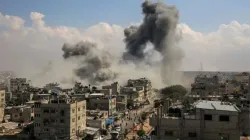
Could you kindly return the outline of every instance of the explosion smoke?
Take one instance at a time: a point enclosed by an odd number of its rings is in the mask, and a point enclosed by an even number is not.
[[[180,40],[180,36],[177,36],[176,32],[176,28],[179,18],[179,13],[175,6],[169,6],[163,3],[153,3],[149,1],[145,1],[142,6],[144,17],[143,23],[139,27],[133,26],[125,29],[124,31],[126,47],[126,51],[123,55],[123,59],[128,60],[138,60],[143,61],[146,53],[144,51],[148,42],[151,42],[153,45],[155,50],[159,52],[162,56],[161,69],[161,75],[162,79],[165,84],[173,84],[173,79],[176,79],[176,72],[180,65],[181,61],[183,57],[183,53],[181,49],[176,46],[176,43]]]
[[[63,52],[64,52],[63,56],[65,59],[76,58],[80,60],[80,64],[78,68],[74,70],[76,75],[77,76],[82,80],[88,80],[89,83],[94,84],[114,79],[116,77],[116,73],[113,72],[109,69],[111,65],[111,56],[109,53],[102,50],[98,49],[96,44],[88,41],[83,41],[74,45],[64,44],[62,48]]]

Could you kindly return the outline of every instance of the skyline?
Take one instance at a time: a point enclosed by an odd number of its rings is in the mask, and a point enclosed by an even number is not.
[[[80,12],[77,14],[70,13],[64,15],[63,12],[68,12],[68,10],[62,10],[64,6],[76,5],[81,6],[80,1],[73,3],[67,3],[63,1],[55,7],[55,1],[43,5],[41,2],[31,2],[27,8],[22,8],[29,1],[13,3],[13,1],[4,2],[0,1],[0,51],[0,69],[18,71],[18,74],[28,77],[32,77],[49,69],[52,72],[46,77],[57,79],[67,74],[69,79],[72,75],[72,70],[75,66],[75,64],[63,60],[61,47],[65,43],[75,44],[83,40],[90,40],[97,43],[99,48],[106,48],[113,54],[118,56],[124,52],[125,48],[123,32],[124,28],[132,24],[139,24],[142,20],[142,14],[140,6],[142,1],[136,1],[128,0],[126,4],[115,2],[110,5],[106,3],[98,3],[96,14],[93,9],[82,6],[83,11],[87,9],[91,11],[91,15],[86,16],[86,13],[80,16],[83,12],[76,7],[72,12]],[[192,3],[176,1],[165,1],[170,5],[176,4],[176,6],[180,11],[180,21],[177,28],[182,34],[182,39],[179,43],[179,47],[184,51],[184,56],[180,70],[191,71],[195,71],[200,70],[200,63],[203,63],[203,71],[250,71],[250,66],[247,65],[250,51],[250,27],[248,19],[244,19],[244,15],[246,3],[242,2],[233,6],[238,7],[243,7],[230,16],[234,10],[229,11],[235,1],[225,2],[219,2],[214,8],[212,14],[208,14],[208,2],[198,2],[193,6],[197,8],[187,10]],[[150,61],[154,61],[159,59],[154,51],[151,55]],[[92,5],[97,1],[83,1],[85,5]],[[147,70],[147,72],[141,73],[140,76],[149,72],[154,76],[155,71],[151,70]],[[42,8],[48,6],[57,8],[53,11]],[[115,12],[109,11],[111,7],[119,8]],[[216,14],[223,4],[225,5],[221,9],[221,13]],[[7,8],[12,3],[14,8]],[[89,21],[87,17],[92,17]],[[135,71],[131,69],[131,74]],[[196,13],[195,15],[191,16],[192,13]],[[40,9],[36,6],[40,5]],[[110,7],[105,7],[106,4]]]

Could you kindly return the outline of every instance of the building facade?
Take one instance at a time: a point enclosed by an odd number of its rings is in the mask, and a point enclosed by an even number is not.
[[[0,88],[0,123],[1,123],[4,117],[4,113],[5,103],[5,90],[1,90]]]
[[[74,101],[67,99],[59,99],[55,100],[51,100],[47,102],[35,102],[35,107],[34,112],[35,110],[34,129],[34,134],[36,138],[43,139],[76,139],[86,128],[86,101]]]
[[[183,114],[182,113],[183,117],[170,117],[166,114],[157,115],[153,115],[150,119],[150,125],[156,128],[157,134],[153,139],[158,140],[167,140],[165,139],[172,140],[180,139],[187,140],[195,140],[199,139],[204,140],[217,140],[223,138],[227,140],[235,140],[240,138],[239,120],[239,116],[240,110],[234,105],[229,103],[217,101],[206,101],[202,100],[204,101],[199,101],[195,103],[195,108],[194,112],[187,114]]]

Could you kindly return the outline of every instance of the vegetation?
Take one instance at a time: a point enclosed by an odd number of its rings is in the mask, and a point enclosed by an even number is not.
[[[174,85],[172,86],[166,87],[161,90],[161,95],[162,93],[165,97],[173,99],[177,99],[176,100],[181,98],[187,93],[187,89],[181,85]]]
[[[145,112],[141,114],[141,118],[143,122],[144,121],[147,119],[147,112],[146,114]]]
[[[129,106],[133,107],[134,105],[134,104],[133,100],[128,99],[127,102],[127,108],[131,107]]]
[[[119,117],[115,117],[114,121],[118,121],[119,119]]]
[[[137,131],[137,135],[140,137],[144,136],[146,133],[142,128],[141,130],[139,130]]]

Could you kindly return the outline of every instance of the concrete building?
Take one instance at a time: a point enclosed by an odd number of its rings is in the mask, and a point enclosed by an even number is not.
[[[150,125],[156,128],[157,134],[153,139],[158,140],[174,140],[178,139],[185,140],[195,140],[199,139],[204,140],[217,140],[223,138],[227,140],[236,140],[240,138],[239,120],[239,116],[240,110],[236,106],[232,104],[227,102],[213,101],[208,101],[202,100],[194,103],[195,111],[187,113],[182,113],[182,117],[170,117],[166,114],[161,113],[160,107],[157,111],[159,115],[153,115],[150,119]]]
[[[90,110],[95,110],[99,109],[100,110],[104,110],[109,112],[109,115],[111,115],[115,113],[116,111],[116,96],[109,96],[105,95],[102,93],[94,93],[92,94],[91,94],[86,98],[87,102],[87,109]]]
[[[41,139],[70,139],[75,140],[86,128],[86,101],[74,101],[69,99],[56,97],[58,98],[50,99],[49,101],[45,101],[35,102],[35,107],[34,132],[35,137]]]
[[[145,99],[144,96],[145,98],[144,93],[144,87],[140,86],[136,86],[138,87],[122,87],[121,89],[121,93],[122,95],[126,95],[127,97],[127,99],[132,100],[136,102],[136,101],[141,102]]]
[[[5,90],[1,90],[0,88],[0,123],[1,123],[4,117],[4,113],[5,103]]]
[[[127,109],[127,95],[117,95],[116,98],[116,107],[117,111],[126,111]]]
[[[99,118],[87,116],[86,121],[86,123],[87,127],[98,128],[102,129],[106,129],[106,119],[102,118]]]
[[[30,86],[29,85],[26,79],[27,78],[13,78],[15,79],[10,79],[10,88],[11,92],[22,91],[26,89],[28,89],[26,88]]]
[[[112,95],[119,95],[120,93],[120,86],[118,82],[113,82],[115,83],[110,84],[112,85],[102,86],[102,89],[111,89]]]
[[[150,80],[146,78],[141,78],[139,79],[129,79],[127,85],[131,87],[142,86],[144,87],[144,93],[146,96],[150,93],[152,89],[152,85]]]
[[[5,111],[5,115],[10,115],[11,118],[10,119],[11,121],[16,122],[29,122],[33,120],[34,118],[34,108],[30,106],[23,105],[21,106],[16,106],[6,107]]]

